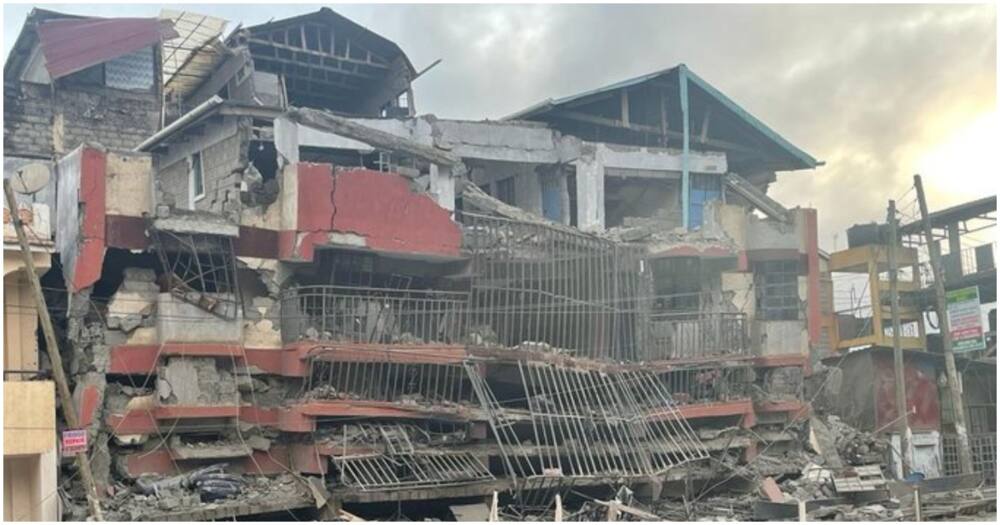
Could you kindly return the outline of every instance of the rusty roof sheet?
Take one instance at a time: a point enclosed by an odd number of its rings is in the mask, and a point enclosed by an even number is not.
[[[40,24],[37,29],[41,47],[50,76],[55,79],[133,52],[177,35],[169,21],[161,21],[155,18],[87,18],[74,20],[49,20]]]

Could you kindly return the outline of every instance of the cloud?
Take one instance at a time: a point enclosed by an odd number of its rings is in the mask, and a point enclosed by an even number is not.
[[[444,61],[414,84],[417,110],[453,118],[498,118],[542,100],[583,91],[683,62],[799,147],[828,163],[819,170],[781,174],[772,195],[789,206],[809,205],[819,209],[822,245],[830,249],[832,236],[854,223],[883,219],[887,199],[904,193],[918,167],[947,165],[938,157],[934,163],[922,162],[937,144],[949,143],[971,123],[996,108],[996,6],[987,5],[337,5],[342,14],[400,44],[419,70],[439,57]],[[981,196],[983,184],[966,184],[974,174],[957,168],[954,173],[923,173],[933,209]],[[197,10],[250,24],[315,10],[318,6],[258,5],[205,5]],[[160,6],[129,6],[130,16],[154,16]],[[1000,167],[993,158],[980,172],[996,174]],[[77,5],[66,10],[80,13],[96,8]],[[145,9],[150,14],[136,15],[130,9]]]

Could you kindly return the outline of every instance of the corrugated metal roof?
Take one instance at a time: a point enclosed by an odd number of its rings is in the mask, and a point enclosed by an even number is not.
[[[176,37],[176,33],[168,22],[164,23],[155,18],[88,18],[77,20],[52,20],[41,23],[37,30],[42,51],[46,61],[46,67],[53,80],[87,68],[130,53],[159,42],[164,39]]]
[[[165,41],[163,45],[163,81],[168,91],[176,92],[183,96],[194,90],[212,74],[228,53],[220,38],[228,21],[224,19],[187,11],[181,11],[170,9],[163,9],[160,13],[160,19],[171,21],[178,34],[176,38]]]

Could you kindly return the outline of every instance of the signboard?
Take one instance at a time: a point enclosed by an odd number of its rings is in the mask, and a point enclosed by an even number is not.
[[[947,311],[953,351],[958,352],[965,352],[985,349],[985,344],[978,286],[973,286],[946,292]]]
[[[61,447],[63,456],[75,456],[81,453],[85,453],[87,449],[87,430],[64,430],[62,433]]]

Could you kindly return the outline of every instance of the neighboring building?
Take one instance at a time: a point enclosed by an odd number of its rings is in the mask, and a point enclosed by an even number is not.
[[[4,426],[4,521],[59,521],[59,498],[56,494],[57,488],[58,455],[56,445],[56,419],[55,388],[42,363],[36,331],[38,327],[36,303],[26,273],[26,266],[5,202],[4,209],[4,280],[3,284]],[[17,211],[25,225],[31,245],[32,260],[37,272],[45,272],[51,265],[52,245],[48,206],[25,199]]]
[[[940,355],[919,351],[907,351],[904,355],[904,375],[910,426],[913,434],[912,469],[930,478],[960,474],[951,404],[947,391],[944,360]],[[847,423],[860,430],[885,434],[890,437],[897,451],[900,446],[896,423],[900,416],[896,406],[892,348],[870,347],[846,355],[829,357],[824,362],[842,370],[838,391],[828,394],[833,410]],[[962,396],[966,412],[974,470],[982,473],[987,485],[996,485],[996,362],[958,358],[957,367],[961,372],[963,388]],[[898,458],[894,455],[894,467],[898,473],[900,468]]]
[[[786,425],[810,412],[801,389],[814,357],[829,352],[827,265],[818,248],[816,210],[786,208],[765,194],[776,173],[819,165],[682,65],[590,93],[547,103],[500,122],[447,120],[415,115],[410,83],[417,75],[398,46],[327,10],[222,34],[222,20],[167,11],[189,55],[173,41],[164,42],[165,126],[135,145],[84,143],[58,158],[56,246],[69,300],[65,318],[74,392],[92,439],[95,475],[101,491],[144,474],[184,472],[208,461],[228,463],[230,471],[268,475],[276,492],[265,501],[238,500],[206,509],[184,504],[154,516],[147,503],[116,502],[117,518],[207,519],[316,507],[316,489],[331,497],[323,512],[370,502],[427,501],[414,512],[446,512],[449,499],[510,492],[511,511],[529,512],[532,498],[584,487],[630,484],[644,499],[713,477],[708,455],[753,458],[765,447],[780,454],[801,445]],[[310,488],[279,493],[277,476],[290,471],[316,481]],[[770,461],[771,474],[800,472],[800,465]]]
[[[857,225],[848,230],[848,247],[830,255],[830,268],[842,297],[852,298],[846,305],[843,301],[826,319],[833,328],[835,354],[825,359],[824,363],[842,370],[841,386],[830,402],[832,410],[857,428],[889,435],[899,448],[893,360],[893,323],[889,295],[888,236],[885,224]],[[913,469],[931,477],[960,474],[954,416],[942,351],[942,338],[938,330],[932,268],[927,257],[923,223],[920,219],[900,226],[897,250],[900,330],[900,345],[904,352],[904,376],[910,427],[913,433]],[[979,243],[973,234],[995,228],[996,196],[991,196],[933,212],[928,217],[935,241],[944,252],[941,257],[945,292],[974,288],[979,300],[981,343],[978,348],[955,350],[974,470],[982,473],[988,485],[996,484],[996,292],[995,243]]]
[[[163,91],[161,77],[161,41],[176,35],[169,23],[154,19],[122,18],[110,19],[86,18],[33,8],[7,58],[4,69],[4,160],[11,158],[51,159],[69,152],[85,141],[91,141],[115,148],[131,148],[160,128]]]

